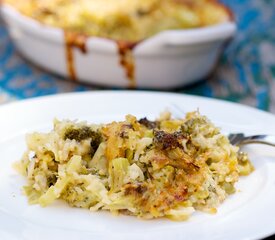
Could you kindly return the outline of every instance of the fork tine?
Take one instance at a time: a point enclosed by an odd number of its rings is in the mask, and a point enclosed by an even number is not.
[[[237,145],[241,142],[244,137],[244,134],[240,133],[235,133],[237,134],[230,134],[228,137],[229,140],[231,144],[236,145]]]
[[[235,144],[236,138],[236,134],[230,134],[228,137],[229,140],[231,144]]]

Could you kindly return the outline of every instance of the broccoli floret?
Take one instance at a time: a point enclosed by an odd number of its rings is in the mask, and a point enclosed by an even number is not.
[[[72,127],[67,129],[64,134],[64,139],[67,140],[65,139],[75,140],[79,142],[86,139],[90,138],[94,138],[98,133],[94,131],[89,127],[88,126],[85,126],[81,127],[77,127],[79,128]]]
[[[91,140],[91,144],[90,142],[91,148],[91,155],[93,155],[97,149],[102,140],[102,138],[101,134],[97,131],[92,130],[91,128],[87,126],[85,126],[76,128],[75,127],[69,128],[65,131],[64,135],[64,139],[76,140],[76,141],[80,142],[83,140],[88,139],[90,138]]]

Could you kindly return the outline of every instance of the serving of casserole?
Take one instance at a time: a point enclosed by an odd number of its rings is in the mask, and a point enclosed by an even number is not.
[[[218,206],[227,198],[236,191],[235,184],[241,175],[249,175],[253,170],[253,166],[245,153],[240,153],[238,147],[231,145],[227,137],[204,116],[197,112],[190,112],[182,119],[172,119],[170,112],[163,112],[156,121],[151,121],[146,118],[137,119],[134,115],[127,115],[124,121],[97,125],[84,122],[64,121],[55,120],[53,130],[48,133],[40,133],[36,132],[26,135],[27,149],[20,161],[15,164],[16,169],[27,178],[27,184],[23,189],[31,204],[49,205],[58,199],[63,199],[74,207],[87,208],[93,211],[102,210],[108,210],[115,214],[121,213],[136,216],[147,219],[165,217],[175,220],[186,220],[196,210],[212,213],[216,213]]]

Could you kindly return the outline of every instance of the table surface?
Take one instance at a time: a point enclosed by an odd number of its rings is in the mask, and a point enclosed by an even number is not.
[[[246,104],[257,108],[275,113],[275,76],[275,29],[274,25],[275,19],[275,0],[223,0],[235,13],[238,26],[238,33],[234,40],[224,53],[215,72],[211,77],[191,86],[185,88],[174,90],[178,92],[223,99]],[[64,92],[94,90],[99,89],[92,86],[83,85],[68,81],[41,70],[27,62],[18,55],[9,37],[6,28],[0,19],[0,103],[33,97]]]

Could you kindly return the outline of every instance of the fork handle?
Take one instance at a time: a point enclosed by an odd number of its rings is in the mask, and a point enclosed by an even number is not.
[[[275,147],[275,136],[271,135],[256,135],[252,136],[244,137],[242,140],[239,144],[239,145],[243,145],[248,144],[257,143],[273,146]]]

